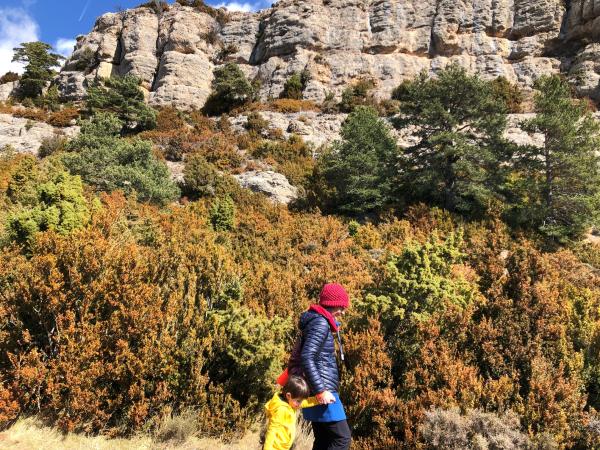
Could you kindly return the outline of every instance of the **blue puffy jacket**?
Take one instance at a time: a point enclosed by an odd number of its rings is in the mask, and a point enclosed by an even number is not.
[[[339,375],[335,351],[334,337],[327,319],[315,311],[310,310],[301,314],[299,326],[302,338],[297,344],[292,353],[289,364],[290,374],[302,374],[308,382],[311,389],[311,395],[315,395],[326,390],[333,392],[337,392],[339,388]]]

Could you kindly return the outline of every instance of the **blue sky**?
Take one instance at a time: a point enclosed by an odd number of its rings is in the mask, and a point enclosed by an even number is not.
[[[71,53],[77,35],[88,33],[91,29],[97,17],[106,12],[115,12],[118,7],[129,8],[143,3],[144,0],[0,0],[0,75],[10,70],[21,72],[22,68],[11,62],[13,52],[12,48],[23,42],[41,40],[54,46],[57,51],[66,56]],[[224,6],[232,10],[254,11],[271,5],[271,0],[207,0],[206,3],[215,6]]]

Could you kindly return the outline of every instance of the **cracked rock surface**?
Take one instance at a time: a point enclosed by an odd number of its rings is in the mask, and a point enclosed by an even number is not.
[[[376,82],[376,96],[385,97],[404,79],[412,78],[422,71],[436,72],[450,63],[456,63],[487,78],[501,76],[528,88],[539,75],[563,72],[583,94],[600,101],[600,0],[375,0],[280,0],[271,8],[255,13],[229,13],[229,20],[223,23],[195,8],[173,4],[168,11],[159,14],[145,7],[100,16],[90,34],[79,37],[75,51],[58,78],[61,92],[66,99],[83,98],[88,83],[97,76],[132,74],[141,77],[151,105],[171,105],[183,109],[202,108],[209,94],[214,66],[233,61],[239,63],[246,74],[261,81],[261,97],[279,96],[287,77],[296,71],[309,70],[311,78],[304,92],[305,98],[321,102],[330,91],[339,97],[345,86],[358,78],[370,78]],[[94,55],[91,61],[85,60],[90,53]]]

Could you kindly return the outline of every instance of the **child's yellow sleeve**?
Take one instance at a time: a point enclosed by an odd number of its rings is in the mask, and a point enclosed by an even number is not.
[[[301,403],[301,408],[308,408],[312,407],[317,406],[320,404],[315,395],[306,399]]]

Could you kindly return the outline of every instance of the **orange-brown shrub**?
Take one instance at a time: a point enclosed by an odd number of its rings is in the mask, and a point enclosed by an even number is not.
[[[275,111],[286,113],[292,113],[304,111],[321,111],[318,105],[311,101],[306,100],[284,99],[277,99],[272,101],[268,106]]]
[[[50,113],[46,121],[49,124],[56,127],[67,127],[73,125],[73,121],[79,118],[80,114],[78,109],[74,108],[65,108],[58,111]]]
[[[231,130],[227,127],[222,129],[212,120],[198,111],[193,111],[185,118],[176,110],[172,108],[164,108],[158,112],[157,121],[157,129],[141,133],[140,138],[151,140],[159,148],[166,159],[174,161],[185,161],[186,155],[195,154],[200,154],[209,162],[221,169],[235,169],[241,165],[243,158],[237,148],[237,138],[231,134]],[[218,121],[221,125],[223,120]]]
[[[95,221],[108,221],[108,234],[94,228],[68,236],[40,235],[30,257],[25,258],[12,249],[3,252],[3,269],[0,278],[7,310],[17,322],[9,334],[15,344],[2,359],[2,368],[23,408],[38,403],[41,413],[67,430],[94,431],[104,430],[119,433],[138,428],[168,405],[178,407],[182,405],[210,407],[212,401],[207,379],[202,370],[204,357],[210,354],[210,335],[203,321],[207,299],[218,285],[210,283],[211,274],[224,277],[224,264],[213,265],[214,258],[225,261],[216,249],[207,251],[214,241],[202,217],[194,216],[203,226],[187,232],[205,245],[182,243],[182,247],[152,247],[136,244],[138,232],[144,243],[161,240],[160,230],[143,228],[123,234],[123,220],[136,211],[127,212],[122,202],[107,198],[105,209]],[[15,275],[29,271],[17,284],[9,282]],[[241,418],[231,417],[227,427]],[[221,268],[217,273],[205,264]]]
[[[173,161],[180,161],[185,160],[186,156],[192,154],[200,154],[208,161],[216,166],[220,169],[234,169],[242,164],[243,158],[237,148],[237,142],[235,137],[228,134],[207,129],[200,131],[196,129],[181,128],[176,130],[158,131],[156,130],[144,132],[140,134],[140,138],[151,140],[158,148],[166,159]]]
[[[194,151],[204,156],[206,160],[212,163],[220,169],[232,169],[237,167],[242,163],[243,159],[242,155],[238,152],[234,138],[218,133],[204,135]]]
[[[115,194],[104,197],[102,209],[95,212],[90,228],[64,237],[51,233],[39,234],[29,256],[22,255],[17,248],[5,248],[0,254],[0,285],[4,294],[0,303],[7,313],[0,314],[1,323],[13,322],[3,343],[6,353],[0,357],[0,368],[4,381],[2,399],[6,399],[3,414],[12,415],[19,411],[30,412],[39,407],[42,415],[67,430],[121,434],[139,429],[172,408],[196,407],[199,412],[198,419],[205,433],[229,433],[246,426],[264,400],[264,393],[249,399],[213,383],[211,373],[221,373],[210,363],[217,360],[213,324],[206,320],[208,308],[227,304],[232,295],[243,295],[244,306],[263,315],[287,317],[304,309],[326,280],[337,279],[347,284],[351,292],[357,292],[369,278],[363,261],[352,252],[351,243],[344,238],[344,225],[332,218],[294,216],[281,207],[275,206],[253,193],[235,193],[241,214],[237,228],[221,237],[207,224],[207,206],[203,201],[162,215],[150,207],[139,206]],[[316,245],[317,252],[305,250],[310,245]],[[11,399],[18,399],[18,409]]]
[[[420,431],[430,408],[479,409],[498,414],[509,409],[517,413],[523,430],[535,440],[545,434],[561,448],[584,448],[593,439],[586,430],[600,405],[600,275],[597,270],[600,254],[594,246],[545,254],[525,239],[512,236],[501,222],[493,218],[481,223],[463,224],[446,212],[417,204],[401,220],[390,214],[350,236],[347,222],[315,212],[297,212],[269,203],[263,196],[232,187],[227,192],[236,204],[236,228],[215,232],[209,224],[210,198],[160,211],[117,193],[103,196],[87,228],[68,235],[38,234],[28,254],[4,242],[0,250],[0,421],[9,421],[18,414],[37,413],[65,429],[123,434],[151,427],[163,415],[195,407],[198,425],[204,433],[229,435],[248,426],[270,392],[272,375],[285,364],[285,349],[294,336],[287,328],[318,294],[324,282],[338,281],[348,289],[353,309],[344,319],[343,333],[346,352],[340,393],[349,416],[358,449],[422,448],[427,445]],[[34,157],[0,158],[0,213],[19,206],[10,199],[28,196],[19,190],[30,174],[43,169]],[[234,143],[229,133],[204,129],[189,132],[194,151],[202,151],[202,144],[212,138]],[[242,327],[249,322],[274,341],[256,351],[260,343]],[[177,130],[155,132],[154,139],[169,142]],[[431,311],[420,309],[434,297],[440,300]],[[242,380],[253,380],[239,389]]]
[[[24,118],[37,121],[45,122],[48,120],[49,116],[48,112],[44,110],[40,109],[31,108],[13,107],[8,107],[8,110],[5,110],[5,112],[13,115],[16,117]]]
[[[7,114],[10,114],[16,117],[24,118],[36,121],[45,122],[53,126],[60,127],[66,127],[71,126],[71,121],[79,117],[79,111],[75,108],[68,107],[58,111],[53,112],[49,112],[45,110],[36,108],[29,108],[0,104],[0,112]]]
[[[294,135],[284,141],[257,141],[249,140],[251,155],[275,166],[275,169],[284,174],[292,184],[301,185],[309,176],[313,171],[315,164],[312,147],[304,142],[301,137]]]
[[[362,326],[353,325],[353,331],[346,335],[345,344],[346,363],[344,367],[345,371],[341,388],[341,394],[345,401],[346,411],[355,431],[353,435],[353,442],[357,449],[387,448],[395,448],[399,444],[394,436],[395,427],[394,422],[397,418],[400,402],[393,388],[393,381],[390,369],[391,362],[386,350],[386,345],[381,331],[379,322],[375,319],[370,319]],[[364,322],[364,318],[357,318],[357,320]]]
[[[172,107],[164,107],[159,110],[156,117],[156,131],[161,132],[167,131],[178,130],[184,128],[186,124],[185,120],[182,118],[181,113]]]
[[[20,411],[20,406],[17,400],[14,395],[13,390],[5,388],[4,384],[0,384],[0,424],[6,425],[15,419],[18,415]]]
[[[320,112],[321,108],[314,102],[307,100],[302,100],[283,98],[281,99],[275,99],[267,103],[259,102],[255,102],[249,103],[235,110],[233,114],[240,114],[244,112],[259,111],[274,111],[284,113],[295,113],[303,111],[313,111]]]
[[[18,81],[20,79],[20,75],[15,72],[9,71],[0,76],[0,84],[1,84]]]
[[[212,119],[198,111],[193,110],[189,116],[190,123],[198,133],[199,132],[215,131],[215,123]]]

